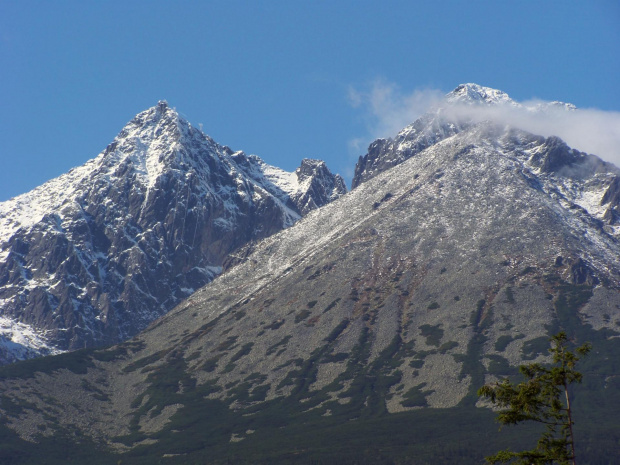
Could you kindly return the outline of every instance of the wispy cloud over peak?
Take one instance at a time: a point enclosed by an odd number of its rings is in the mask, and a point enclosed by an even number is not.
[[[362,90],[349,88],[349,103],[360,110],[366,122],[368,134],[357,138],[350,145],[353,150],[366,147],[374,139],[392,137],[405,127],[427,112],[441,107],[444,116],[450,119],[479,122],[487,120],[515,127],[538,135],[560,137],[570,146],[581,151],[597,155],[620,166],[620,112],[606,111],[595,109],[579,109],[568,103],[536,99],[520,102],[510,99],[506,93],[473,84],[459,86],[447,95],[437,89],[417,89],[409,93],[405,92],[398,86],[385,80],[377,80]]]
[[[355,108],[361,109],[369,133],[364,138],[369,142],[374,139],[390,137],[418,118],[433,106],[439,104],[444,98],[444,92],[433,89],[417,89],[409,93],[404,92],[399,86],[383,79],[379,79],[362,89],[349,87],[348,94],[349,103]]]

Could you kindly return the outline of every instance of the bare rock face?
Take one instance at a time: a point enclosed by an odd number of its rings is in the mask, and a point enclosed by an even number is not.
[[[342,178],[329,172],[324,162],[304,160],[298,172],[288,173],[266,164],[256,156],[249,156],[220,145],[189,124],[163,101],[156,106],[137,115],[96,159],[32,191],[0,205],[0,313],[3,342],[0,346],[0,360],[5,362],[35,355],[115,343],[132,336],[219,274],[228,255],[249,241],[256,241],[290,226],[306,213],[325,204],[346,192]],[[32,337],[24,339],[24,327]]]
[[[332,176],[324,161],[309,159],[303,159],[301,165],[295,172],[298,184],[305,187],[292,196],[292,200],[299,211],[304,215],[322,205],[329,203],[347,192],[344,180],[340,175]]]
[[[405,128],[393,139],[378,139],[370,144],[367,154],[359,158],[355,168],[352,184],[352,188],[356,188],[360,184],[416,155],[416,154],[438,142],[459,132],[466,124],[446,120],[441,114],[427,114]]]

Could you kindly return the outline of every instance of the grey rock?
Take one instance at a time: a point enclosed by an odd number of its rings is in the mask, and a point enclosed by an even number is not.
[[[156,106],[137,115],[97,158],[29,193],[0,204],[0,244],[0,315],[16,324],[26,325],[43,339],[38,345],[16,347],[5,334],[5,350],[0,343],[0,363],[51,352],[114,344],[131,337],[218,275],[230,254],[247,243],[265,238],[291,225],[305,214],[328,203],[346,192],[342,178],[331,173],[322,161],[304,159],[296,173],[287,173],[265,164],[260,158],[219,145],[187,122],[163,101]]]

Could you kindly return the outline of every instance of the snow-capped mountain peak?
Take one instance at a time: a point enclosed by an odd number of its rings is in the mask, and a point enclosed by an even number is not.
[[[535,113],[541,113],[559,110],[574,111],[578,108],[572,104],[559,101],[545,102],[532,102],[520,103],[510,98],[508,94],[500,90],[471,83],[466,83],[458,86],[452,91],[447,94],[444,99],[444,104],[451,105],[477,105],[500,106],[508,106],[513,108]]]
[[[576,111],[577,107],[573,104],[559,101],[554,101],[548,102],[537,103],[533,105],[527,106],[526,109],[535,113],[547,113],[551,111]]]
[[[140,113],[129,122],[103,153],[103,157],[107,166],[114,166],[124,162],[131,164],[133,168],[146,186],[150,188],[154,186],[157,179],[167,167],[176,167],[184,164],[188,166],[195,165],[197,161],[192,155],[203,152],[213,155],[219,152],[226,152],[225,147],[221,147],[201,131],[195,128],[174,109],[169,106],[166,101],[160,101],[157,105]]]
[[[445,138],[451,137],[479,121],[499,121],[508,114],[514,116],[508,120],[518,121],[533,116],[565,111],[575,111],[576,107],[572,104],[557,101],[551,102],[534,102],[519,103],[510,98],[508,94],[502,91],[472,83],[458,85],[453,91],[445,95],[444,99],[416,120],[404,128],[392,139],[378,139],[370,144],[367,154],[359,159],[355,169],[355,173],[352,183],[353,188],[391,167],[396,165]]]
[[[472,83],[466,83],[458,86],[452,91],[446,95],[445,100],[447,103],[454,104],[474,104],[505,105],[518,105],[518,103],[511,99],[508,94],[502,91]]]
[[[219,274],[229,254],[247,243],[270,235],[292,225],[305,214],[347,192],[342,179],[324,167],[301,180],[297,172],[289,173],[269,165],[254,155],[246,155],[219,144],[192,125],[163,100],[154,106],[136,115],[100,155],[79,167],[27,193],[0,204],[0,316],[6,320],[0,328],[0,362],[57,351],[118,342],[134,334]],[[19,333],[27,330],[29,336],[20,338]]]

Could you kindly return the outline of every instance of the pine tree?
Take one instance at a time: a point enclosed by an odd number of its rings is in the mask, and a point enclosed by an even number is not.
[[[572,352],[567,348],[568,338],[564,331],[550,338],[553,363],[549,368],[537,363],[520,366],[520,371],[527,380],[514,386],[508,379],[480,387],[478,396],[487,398],[500,409],[497,419],[501,425],[514,425],[528,420],[544,424],[546,428],[534,449],[520,452],[505,450],[486,458],[489,463],[511,463],[527,465],[534,464],[539,465],[556,463],[564,465],[576,464],[571,401],[569,393],[569,385],[575,382],[581,382],[582,374],[575,370],[576,363],[591,350],[591,345],[587,343],[577,348]]]

